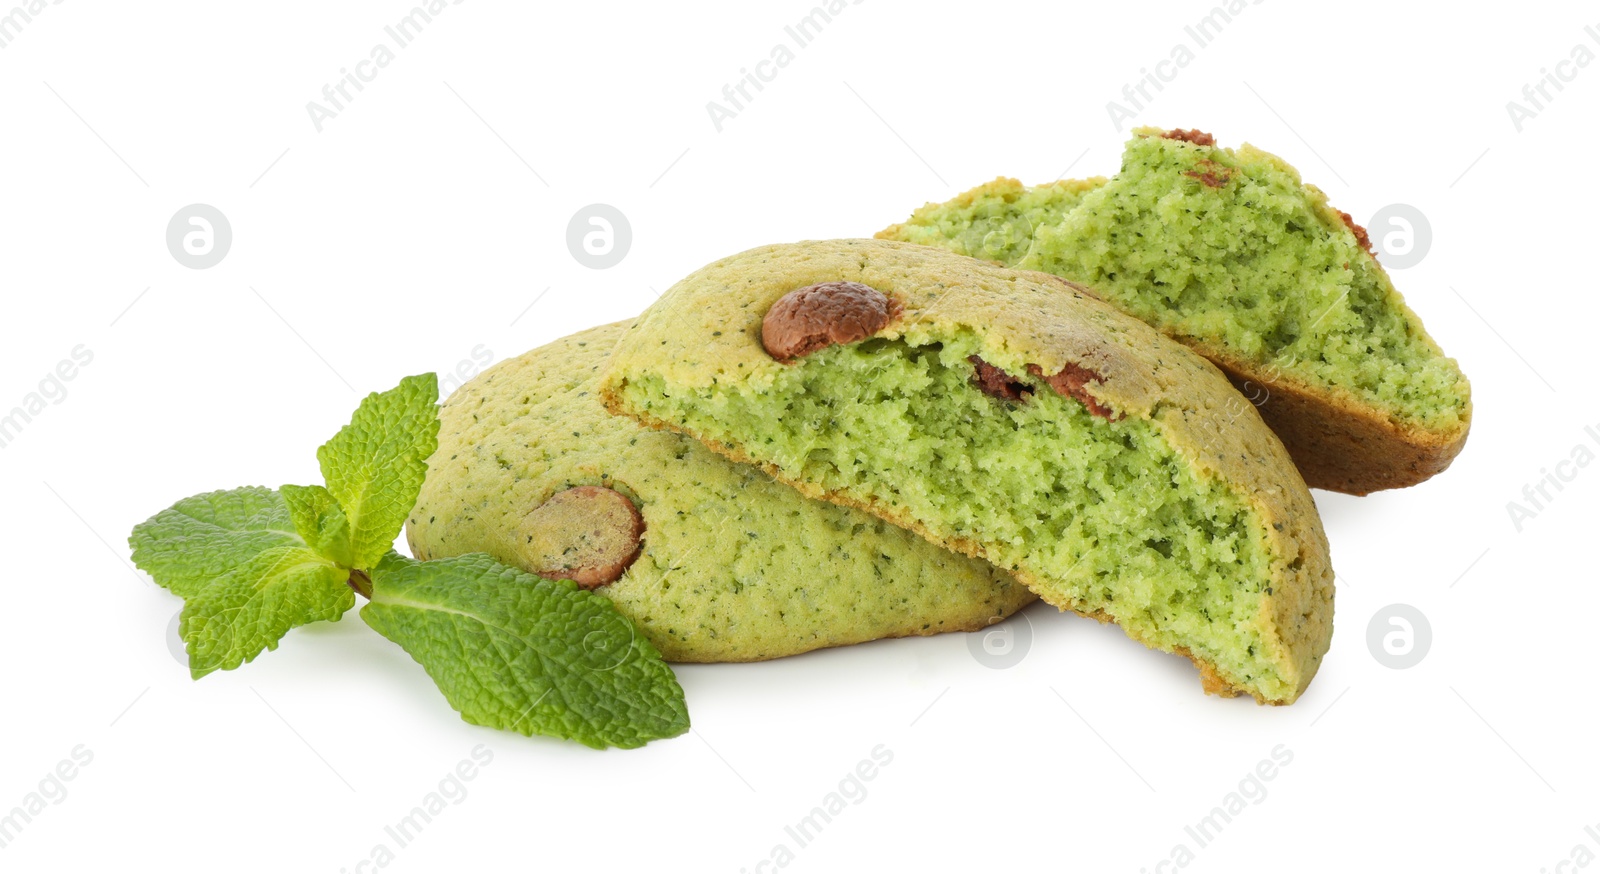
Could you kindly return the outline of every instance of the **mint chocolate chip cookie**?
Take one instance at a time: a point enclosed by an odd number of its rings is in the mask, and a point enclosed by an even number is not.
[[[1313,677],[1330,642],[1334,589],[1326,539],[1309,493],[1281,443],[1213,365],[1155,330],[1058,277],[998,267],[942,250],[887,241],[843,240],[762,247],[713,263],[673,286],[621,339],[602,380],[606,404],[645,423],[692,435],[731,459],[753,462],[808,495],[859,508],[1010,571],[1052,605],[1118,624],[1137,641],[1193,659],[1207,691],[1277,703],[1294,702]]]
[[[1416,484],[1445,469],[1465,444],[1471,417],[1470,388],[1455,361],[1445,356],[1404,302],[1373,252],[1365,231],[1281,159],[1246,145],[1237,150],[1221,148],[1203,131],[1143,128],[1129,141],[1116,177],[1027,187],[1012,179],[998,179],[943,204],[928,204],[878,237],[927,244],[1021,268],[1041,270],[1090,285],[1107,300],[1212,360],[1257,404],[1311,486],[1356,494]]]
[[[442,407],[439,447],[431,459],[420,499],[406,526],[414,556],[429,559],[479,552],[546,578],[568,579],[610,599],[670,661],[752,661],[881,638],[979,629],[1016,611],[1035,598],[1022,584],[984,562],[946,550],[864,512],[809,499],[752,467],[732,463],[684,436],[645,428],[605,412],[598,395],[598,370],[626,326],[620,323],[578,333],[493,367],[458,390]]]

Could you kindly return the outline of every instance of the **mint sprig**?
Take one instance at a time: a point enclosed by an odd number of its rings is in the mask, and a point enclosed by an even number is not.
[[[136,527],[130,537],[134,560],[160,584],[186,599],[179,626],[195,679],[215,671],[233,669],[271,648],[292,628],[317,621],[337,620],[355,604],[349,583],[360,584],[391,547],[419,493],[428,457],[437,448],[437,382],[433,373],[405,378],[397,388],[365,397],[348,425],[317,451],[328,486],[285,486],[277,491],[251,488],[191,497]]]
[[[608,600],[566,582],[542,580],[479,554],[419,563],[391,550],[420,492],[430,456],[437,449],[437,379],[426,373],[364,398],[350,422],[316,452],[325,485],[241,488],[188,497],[135,527],[130,538],[135,563],[162,586],[185,599],[179,626],[195,679],[217,670],[232,670],[275,647],[291,628],[317,621],[337,621],[354,605],[356,592],[372,600],[361,612],[367,624],[405,649],[427,670],[446,697],[469,723],[576,740],[591,746],[636,747],[652,739],[674,736],[689,729],[682,690],[656,650]]]

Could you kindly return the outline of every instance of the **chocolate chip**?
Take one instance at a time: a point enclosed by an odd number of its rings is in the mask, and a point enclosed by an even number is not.
[[[524,567],[546,579],[569,579],[587,590],[615,582],[641,553],[644,522],[639,510],[629,498],[611,489],[595,486],[580,486],[557,493],[525,516],[518,528],[518,547],[524,559]]]
[[[1060,372],[1047,377],[1037,365],[1028,365],[1029,372],[1035,377],[1043,380],[1060,395],[1077,399],[1082,402],[1091,414],[1114,422],[1123,417],[1103,405],[1087,391],[1086,386],[1091,382],[1103,382],[1103,377],[1093,371],[1068,362]]]
[[[1212,134],[1195,129],[1184,130],[1180,129],[1172,129],[1161,136],[1167,139],[1187,142],[1201,146],[1215,146],[1215,140]]]
[[[1354,235],[1359,245],[1372,256],[1376,257],[1368,232],[1364,227],[1355,222],[1352,216],[1347,212],[1335,210],[1341,219]]]
[[[777,360],[787,362],[835,344],[849,344],[876,334],[901,313],[901,307],[897,302],[871,287],[855,282],[827,282],[804,287],[790,292],[781,298],[768,310],[762,324],[762,343],[767,352]]]
[[[971,355],[968,359],[975,367],[973,381],[983,393],[998,398],[1013,401],[1022,400],[1025,394],[1031,393],[1032,388],[1025,383],[1017,380],[1004,370],[989,363],[977,355]]]
[[[1028,373],[1043,381],[1061,396],[1073,398],[1083,403],[1090,413],[1110,421],[1120,420],[1122,416],[1114,413],[1090,394],[1085,387],[1091,382],[1103,382],[1103,377],[1087,368],[1068,363],[1056,374],[1047,377],[1037,365],[1027,364]],[[972,381],[984,394],[1010,401],[1024,401],[1033,392],[1033,386],[1019,380],[1004,370],[989,363],[976,354],[968,357],[975,369]]]
[[[1196,165],[1201,169],[1183,171],[1183,175],[1199,180],[1208,187],[1221,188],[1231,180],[1232,170],[1208,159],[1202,159]]]

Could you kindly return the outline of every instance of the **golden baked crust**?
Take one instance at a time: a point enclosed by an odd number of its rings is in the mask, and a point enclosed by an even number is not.
[[[1309,487],[1356,495],[1416,485],[1445,470],[1464,447],[1469,428],[1440,432],[1406,427],[1381,412],[1350,398],[1311,386],[1190,341],[1188,345],[1217,365],[1256,407],[1260,415],[1282,441]]]

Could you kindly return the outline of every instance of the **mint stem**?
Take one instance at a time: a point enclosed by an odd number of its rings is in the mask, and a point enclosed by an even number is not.
[[[372,597],[372,582],[367,573],[358,569],[352,569],[347,584],[358,594],[370,601]]]

